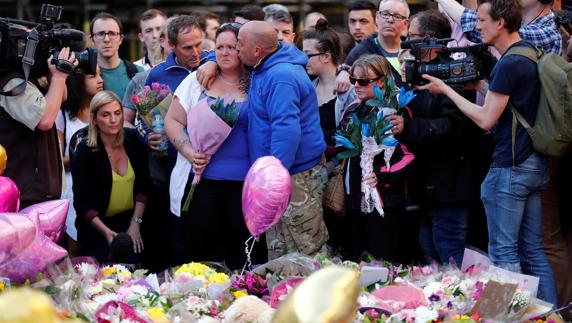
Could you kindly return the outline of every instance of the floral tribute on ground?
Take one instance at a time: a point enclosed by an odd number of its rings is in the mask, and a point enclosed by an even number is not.
[[[298,254],[291,254],[260,266],[240,276],[219,264],[201,263],[189,263],[158,274],[150,274],[145,270],[130,271],[127,267],[119,264],[101,267],[89,262],[81,262],[74,265],[67,259],[38,275],[35,282],[27,281],[22,288],[0,277],[0,321],[28,313],[41,320],[41,315],[56,315],[60,321],[127,322],[271,322],[273,316],[294,315],[332,315],[346,318],[345,322],[524,322],[561,322],[559,315],[551,310],[551,305],[536,299],[531,291],[524,288],[514,279],[476,264],[463,271],[453,266],[397,266],[377,261],[360,264],[320,255],[312,258]],[[43,314],[35,313],[28,295],[25,300],[18,296],[28,286],[49,295],[54,304],[48,304]],[[336,275],[316,274],[329,267],[343,268]],[[320,301],[306,301],[309,294],[320,295]],[[301,302],[305,311],[295,309]],[[304,293],[294,293],[299,288]],[[335,286],[348,286],[341,289]]]

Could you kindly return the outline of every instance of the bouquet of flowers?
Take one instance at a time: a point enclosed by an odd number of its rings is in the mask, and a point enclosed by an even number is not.
[[[172,93],[169,87],[166,85],[154,82],[150,85],[146,85],[136,93],[132,94],[131,98],[137,109],[137,111],[141,116],[143,120],[150,128],[152,124],[151,120],[152,110],[157,108],[161,111],[161,115],[164,117],[172,99]]]
[[[231,103],[225,103],[225,98],[218,97],[213,104],[208,105],[207,98],[201,100],[194,106],[189,109],[187,120],[187,129],[192,147],[198,152],[211,156],[215,154],[230,134],[237,122],[239,117],[240,111],[234,99],[226,98]],[[182,208],[183,211],[188,211],[195,189],[200,181],[202,172],[194,171],[194,175],[192,185]]]
[[[362,179],[373,173],[373,161],[376,155],[384,151],[384,161],[388,170],[390,166],[390,160],[398,143],[391,130],[393,126],[388,118],[412,100],[415,96],[412,91],[405,91],[404,88],[397,89],[392,79],[387,79],[382,90],[374,84],[373,88],[376,98],[366,101],[366,105],[373,108],[364,122],[353,112],[351,121],[346,130],[340,130],[334,137],[338,145],[347,149],[336,156],[341,159],[354,157],[360,154],[360,166],[362,170]],[[362,181],[361,189],[362,193],[361,211],[369,213],[376,209],[380,215],[384,215],[382,199],[377,189],[369,186]]]

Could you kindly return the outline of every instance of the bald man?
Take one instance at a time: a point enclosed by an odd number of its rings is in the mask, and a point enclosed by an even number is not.
[[[311,255],[319,252],[329,237],[323,218],[322,205],[322,192],[327,179],[326,171],[320,162],[326,146],[320,126],[316,92],[306,73],[307,56],[294,46],[279,43],[274,27],[266,22],[252,21],[240,28],[237,46],[238,55],[243,64],[252,68],[249,96],[249,128],[248,133],[250,157],[252,162],[261,157],[271,155],[279,159],[292,176],[292,194],[289,206],[279,223],[266,232],[269,259],[274,259],[291,252],[299,252]]]

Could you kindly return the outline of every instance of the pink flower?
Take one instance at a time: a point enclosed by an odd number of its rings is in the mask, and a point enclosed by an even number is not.
[[[398,320],[403,321],[409,322],[413,322],[415,318],[415,314],[414,310],[410,309],[405,309],[397,313],[397,316]]]
[[[455,283],[453,282],[455,281],[454,277],[449,276],[444,278],[443,277],[442,284],[446,286],[449,286]]]
[[[138,105],[139,103],[139,98],[138,96],[134,94],[134,95],[131,96],[131,98],[134,104]]]
[[[161,85],[159,83],[155,82],[154,81],[151,85],[151,89],[155,91],[158,91],[161,87]]]

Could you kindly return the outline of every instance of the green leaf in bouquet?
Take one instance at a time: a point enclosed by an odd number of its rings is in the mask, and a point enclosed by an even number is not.
[[[61,290],[61,289],[53,285],[49,285],[44,288],[44,292],[45,292],[50,295],[57,295]]]
[[[372,107],[378,107],[383,105],[384,104],[380,101],[376,99],[370,99],[366,101],[366,105]]]
[[[355,157],[359,155],[359,152],[356,150],[351,149],[353,150],[347,150],[340,152],[336,155],[338,159],[346,159]]]

